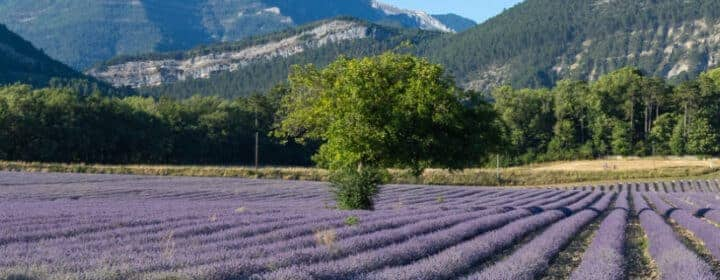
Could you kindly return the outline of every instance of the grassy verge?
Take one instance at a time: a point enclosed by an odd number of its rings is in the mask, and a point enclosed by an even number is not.
[[[653,260],[649,253],[649,241],[645,232],[640,223],[638,213],[635,211],[634,200],[630,198],[630,212],[628,224],[626,230],[625,251],[626,249],[625,255],[627,262],[627,273],[628,279],[632,279],[655,280],[660,279],[659,270]]]
[[[212,166],[192,166],[170,165],[109,165],[87,164],[73,164],[26,162],[14,162],[0,161],[0,170],[9,171],[42,172],[77,173],[106,174],[142,175],[159,176],[181,176],[204,177],[228,177],[289,180],[326,181],[328,178],[328,172],[324,170],[313,168],[290,168],[276,167],[255,169],[248,167]]]
[[[671,226],[685,246],[696,253],[705,261],[710,265],[713,272],[718,279],[720,279],[720,261],[717,260],[707,248],[702,240],[696,236],[693,232],[681,226],[673,219],[668,217],[664,217],[667,224]],[[654,211],[658,212],[656,206],[653,204],[649,203],[649,205]],[[664,201],[674,207],[677,207],[670,202]]]
[[[581,165],[569,168],[567,162],[561,163],[501,169],[499,181],[495,169],[467,169],[463,171],[452,172],[438,169],[429,169],[418,179],[406,170],[390,170],[392,177],[392,183],[403,184],[452,185],[475,186],[559,186],[586,183],[600,184],[621,181],[699,179],[720,177],[720,164],[701,165],[694,163],[679,162],[675,165],[648,166],[641,168],[600,169]],[[256,169],[249,167],[217,166],[144,165],[116,165],[72,164],[0,161],[0,170],[9,171],[80,173],[174,176],[217,177],[227,177],[294,180],[324,181],[328,180],[328,171],[316,168],[298,168],[268,167]],[[595,161],[595,165],[599,164],[603,161]]]
[[[614,202],[600,215],[599,215],[578,234],[566,246],[551,262],[549,267],[541,279],[544,280],[558,280],[569,279],[573,271],[579,267],[583,260],[583,256],[593,240],[601,224],[613,210],[616,202]],[[617,196],[613,199],[617,200]]]
[[[720,261],[717,260],[707,248],[702,240],[695,236],[695,234],[679,225],[675,220],[671,219],[667,219],[668,224],[671,226],[680,237],[681,241],[689,248],[693,251],[697,253],[700,257],[710,265],[716,277],[720,278]]]

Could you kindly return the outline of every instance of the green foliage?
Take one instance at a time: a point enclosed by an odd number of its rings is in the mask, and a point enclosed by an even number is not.
[[[683,155],[687,152],[686,143],[687,139],[686,134],[686,128],[683,122],[678,122],[675,126],[672,133],[669,144],[671,150],[674,155]]]
[[[452,169],[460,169],[480,162],[489,152],[496,151],[501,143],[499,124],[491,107],[476,94],[461,92],[445,75],[442,67],[413,56],[387,53],[378,56],[361,59],[341,58],[322,70],[312,65],[294,67],[290,77],[290,92],[283,99],[278,113],[279,117],[274,135],[281,138],[291,138],[301,142],[314,140],[323,142],[313,159],[320,165],[333,170],[332,181],[339,206],[344,209],[372,209],[372,197],[376,192],[381,177],[377,168],[409,168],[415,176],[420,176],[426,167],[446,167]]]
[[[378,185],[386,182],[388,178],[387,171],[375,168],[360,168],[360,170],[352,168],[340,168],[342,169],[333,170],[330,176],[330,181],[333,192],[336,198],[337,207],[342,210],[351,210],[355,209],[374,210],[373,198],[379,191]]]
[[[695,155],[714,155],[720,152],[720,146],[718,146],[719,140],[717,130],[712,127],[708,119],[704,118],[700,118],[692,122],[688,127],[686,150],[687,148],[687,153]]]
[[[493,95],[496,101],[495,106],[507,129],[511,163],[524,163],[536,161],[588,158],[609,155],[682,155],[686,154],[717,155],[720,151],[719,139],[720,125],[720,70],[713,70],[700,75],[698,79],[685,82],[673,88],[661,79],[645,76],[638,69],[624,68],[603,76],[593,83],[564,80],[551,90],[516,90],[506,86],[498,88]]]
[[[617,155],[625,155],[623,156],[631,155],[633,147],[632,142],[632,136],[631,138],[632,131],[626,123],[618,121],[615,121],[613,125],[612,136],[611,144],[613,153]]]
[[[377,167],[411,168],[418,176],[425,167],[462,168],[478,162],[499,144],[499,130],[494,114],[487,104],[478,98],[470,98],[455,87],[453,82],[445,77],[442,67],[412,56],[387,53],[379,56],[360,59],[341,58],[326,68],[321,70],[313,66],[296,67],[290,77],[291,92],[283,100],[275,136],[301,140],[321,140],[323,144],[314,159],[321,165],[332,169],[353,168],[359,164]],[[464,98],[468,104],[461,103]]]
[[[565,154],[568,153],[573,154],[575,149],[578,142],[575,138],[576,133],[574,125],[571,121],[567,120],[561,120],[556,123],[554,130],[554,135],[548,146],[548,153],[555,156],[554,160],[568,159],[572,157]]]
[[[261,163],[279,165],[306,165],[314,148],[300,146],[296,144],[283,145],[268,137],[279,102],[284,92],[281,87],[266,95],[232,100],[225,100],[214,97],[194,97],[186,100],[158,99],[139,97],[106,97],[98,93],[86,96],[67,88],[52,88],[34,89],[26,85],[0,86],[0,158],[7,160],[57,162],[113,163],[122,164],[132,163],[215,164],[253,164],[254,132],[260,131]],[[255,115],[259,125],[255,126]]]
[[[649,137],[652,148],[652,154],[664,156],[674,154],[675,149],[672,148],[674,131],[677,124],[677,116],[671,113],[667,113],[662,115],[655,120]],[[679,149],[681,155],[683,149]]]
[[[611,153],[611,146],[610,142],[613,129],[613,120],[604,114],[599,114],[591,121],[592,142],[594,149],[596,155],[607,155]]]
[[[353,216],[349,216],[344,220],[345,225],[350,226],[355,226],[359,224],[360,223],[360,219],[358,216],[352,215]]]
[[[495,101],[494,107],[501,119],[507,127],[510,145],[510,154],[522,157],[522,162],[531,162],[535,160],[538,153],[545,151],[552,137],[552,132],[554,124],[553,103],[553,98],[551,92],[543,89],[539,90],[526,89],[516,90],[509,87],[501,87],[494,91],[492,95]]]

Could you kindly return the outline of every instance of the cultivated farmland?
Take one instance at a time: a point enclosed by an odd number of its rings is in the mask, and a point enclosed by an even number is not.
[[[625,279],[717,279],[720,268],[720,189],[716,181],[625,183],[562,189],[514,189],[465,187],[385,186],[377,200],[376,211],[339,211],[334,209],[332,196],[325,184],[312,182],[235,179],[63,174],[0,173],[0,279]]]

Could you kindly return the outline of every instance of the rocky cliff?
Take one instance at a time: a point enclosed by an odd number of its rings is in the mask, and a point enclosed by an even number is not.
[[[77,69],[84,69],[98,63],[119,55],[131,55],[154,52],[185,51],[204,44],[239,41],[250,37],[268,34],[339,16],[349,16],[368,21],[396,27],[411,28],[449,32],[454,30],[441,20],[423,12],[397,8],[374,0],[152,0],[94,0],[90,1],[4,0],[0,2],[0,21],[19,34],[61,61]]]
[[[281,57],[287,57],[301,53],[309,49],[319,48],[328,44],[344,41],[361,39],[370,36],[368,26],[362,23],[354,21],[332,20],[321,24],[302,32],[280,39],[235,50],[219,52],[176,59],[142,60],[129,61],[119,64],[99,67],[88,70],[88,74],[111,83],[116,86],[145,87],[154,86],[192,79],[202,79],[221,72],[233,72],[251,63]]]

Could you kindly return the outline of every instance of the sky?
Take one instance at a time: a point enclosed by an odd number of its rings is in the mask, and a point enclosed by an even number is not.
[[[509,8],[523,0],[381,0],[381,2],[392,4],[398,7],[402,8],[426,11],[431,14],[439,14],[454,13],[474,20],[480,23],[502,12],[504,9]]]

